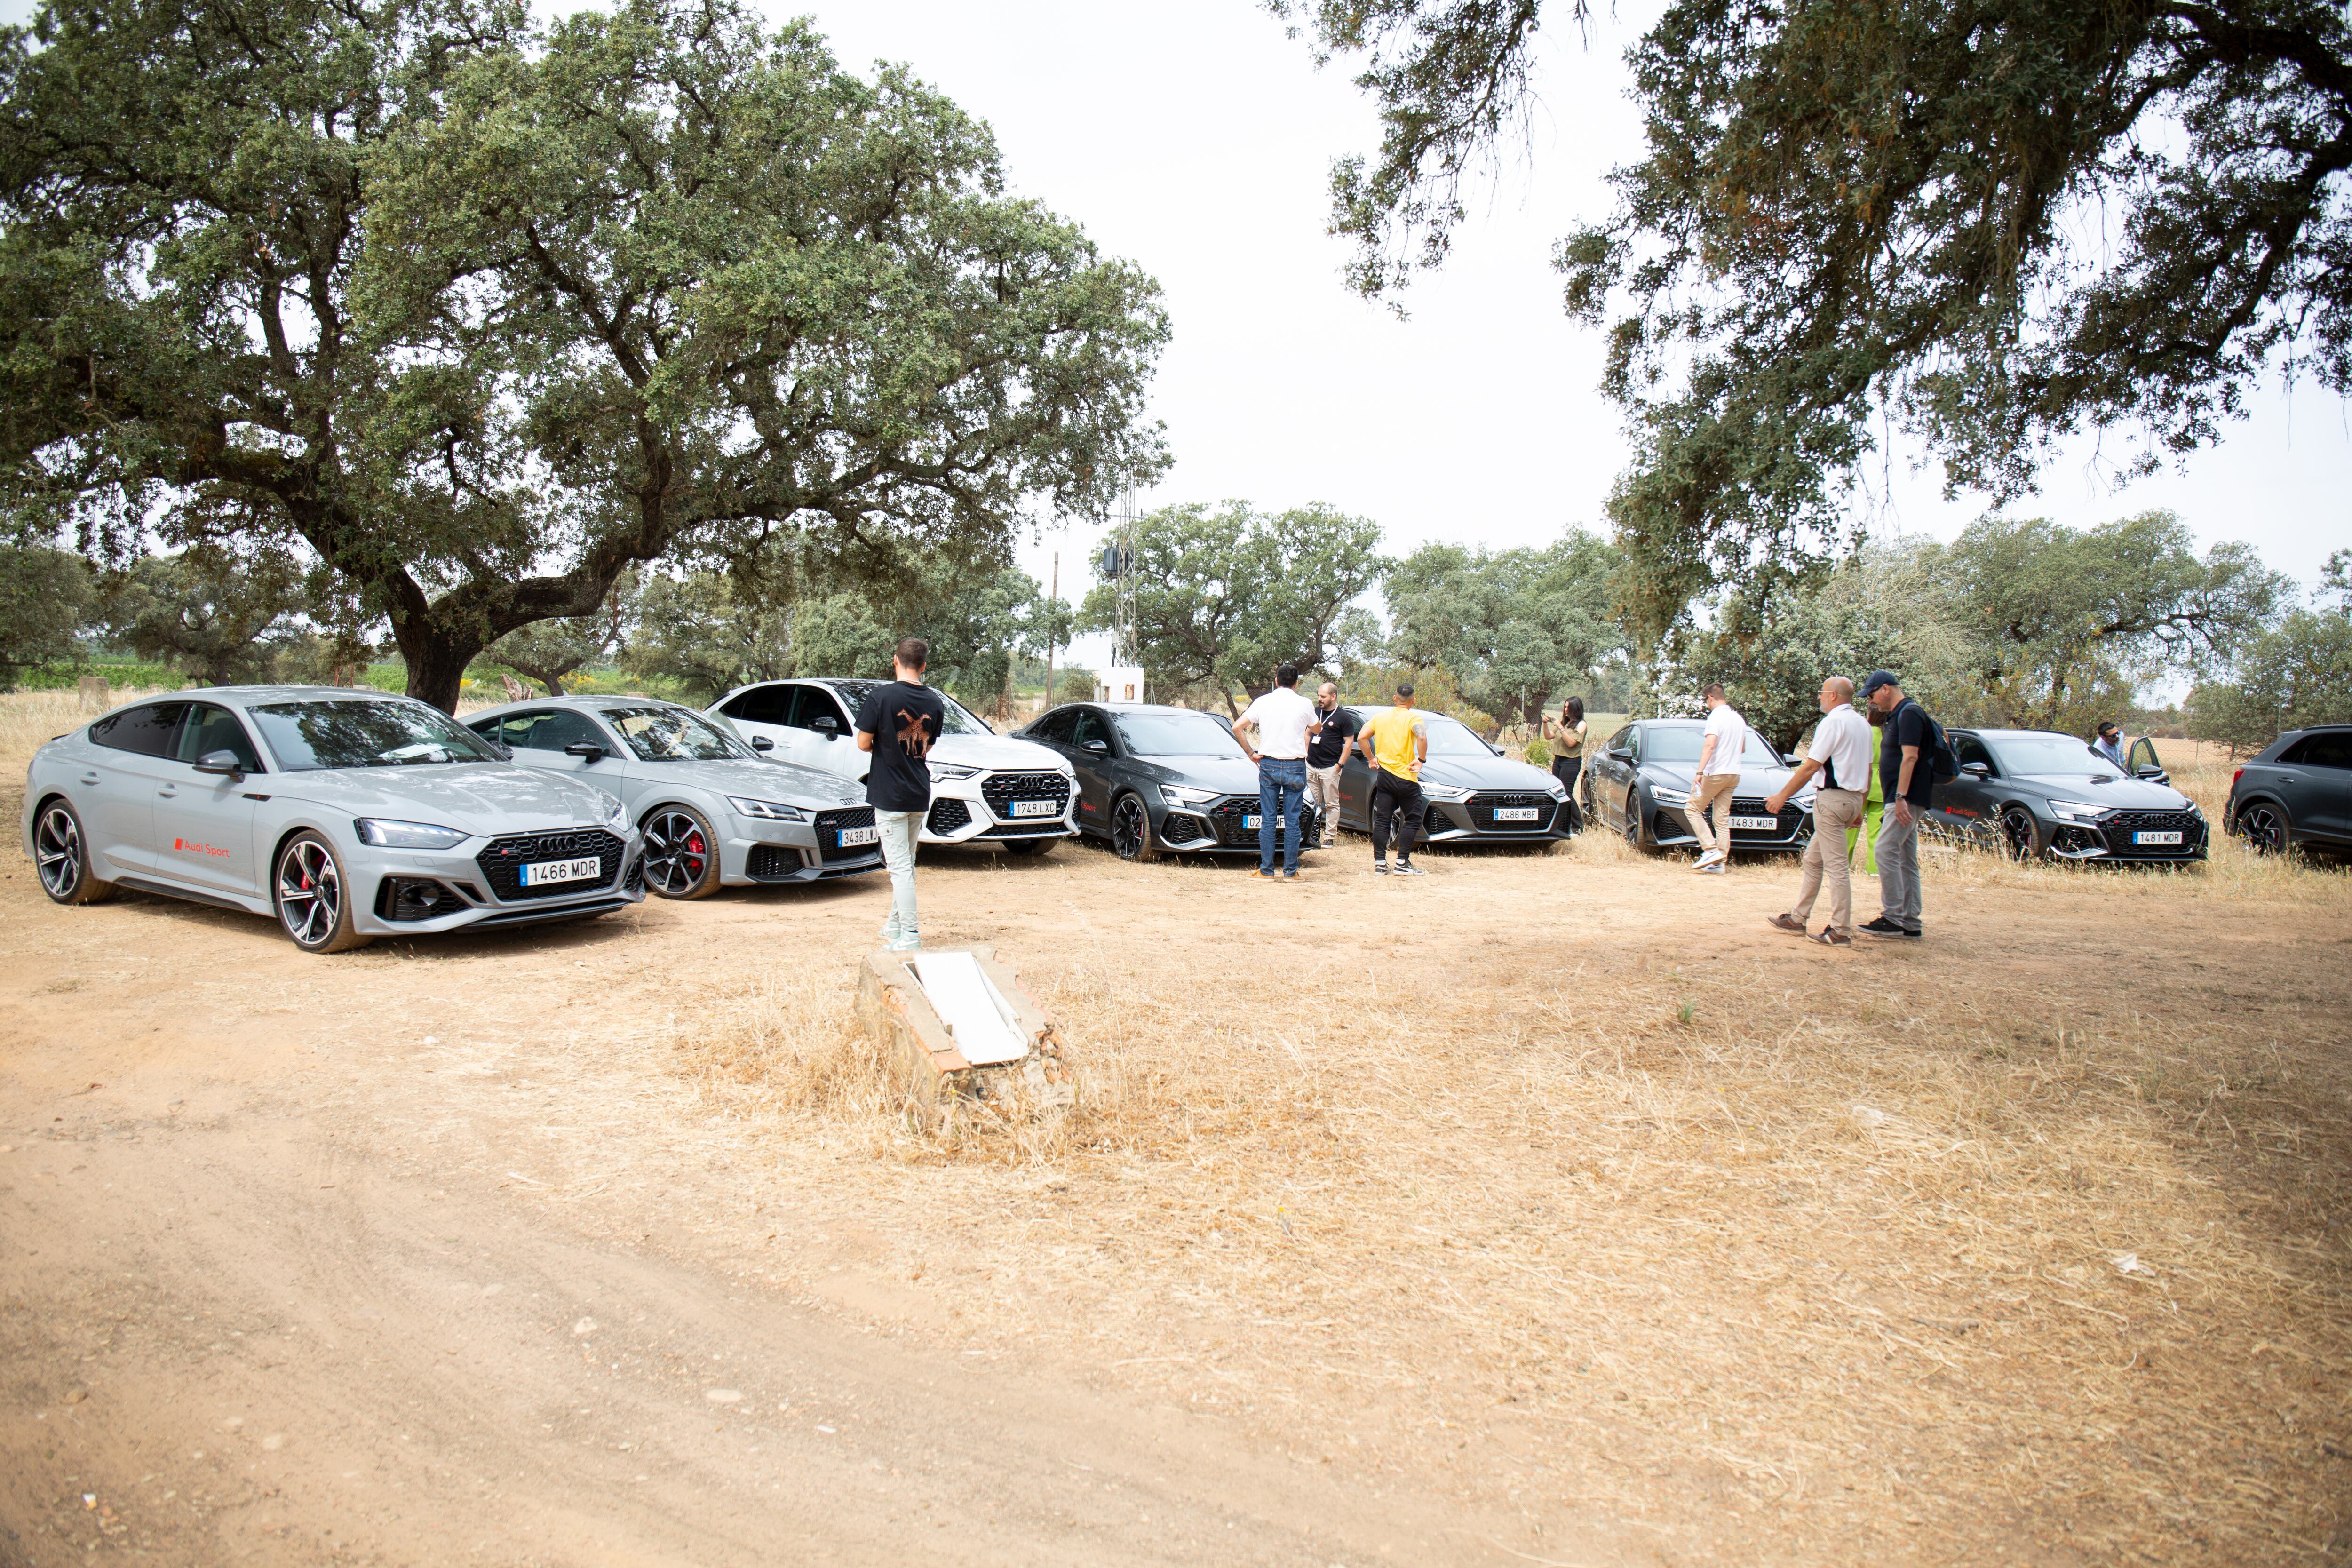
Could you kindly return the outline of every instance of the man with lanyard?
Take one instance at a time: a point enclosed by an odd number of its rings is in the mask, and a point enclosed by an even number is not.
[[[1335,847],[1340,810],[1339,775],[1360,724],[1354,715],[1339,709],[1338,688],[1326,681],[1319,687],[1315,702],[1321,726],[1309,745],[1307,759],[1307,799],[1317,811],[1321,824],[1321,847]]]
[[[1398,821],[1398,875],[1422,875],[1410,858],[1423,821],[1425,805],[1418,779],[1428,752],[1426,720],[1412,707],[1413,687],[1410,682],[1399,682],[1393,705],[1364,725],[1356,742],[1374,773],[1369,805],[1375,873],[1387,874],[1386,850],[1392,818]]]
[[[1280,879],[1296,879],[1303,845],[1300,804],[1307,784],[1308,740],[1321,730],[1321,718],[1315,706],[1297,693],[1297,668],[1287,662],[1278,668],[1275,687],[1255,700],[1234,723],[1234,738],[1258,766],[1261,806],[1259,832],[1260,865],[1254,879],[1274,880],[1278,831],[1281,838],[1283,869]]]
[[[874,688],[862,701],[856,721],[856,746],[873,757],[866,781],[866,799],[873,808],[892,889],[892,906],[880,933],[891,952],[920,949],[914,869],[919,832],[929,805],[930,781],[926,756],[944,726],[944,704],[939,695],[922,683],[929,652],[926,641],[910,636],[898,643],[894,655],[894,682]]]
[[[1767,811],[1775,816],[1812,775],[1822,773],[1824,782],[1815,794],[1813,831],[1804,854],[1799,900],[1790,911],[1769,917],[1775,929],[1807,936],[1806,922],[1825,879],[1830,885],[1830,923],[1808,939],[1830,947],[1852,946],[1852,899],[1845,835],[1864,816],[1865,797],[1863,788],[1869,764],[1869,726],[1851,705],[1854,684],[1847,677],[1832,676],[1824,680],[1817,700],[1823,714],[1807,759],[1767,802]]]
[[[1700,754],[1689,799],[1688,817],[1702,851],[1693,869],[1721,874],[1727,862],[1734,792],[1739,781],[1747,731],[1744,718],[1729,705],[1724,686],[1709,683],[1702,696],[1708,711]],[[1714,809],[1719,803],[1724,821],[1719,841],[1710,819]]]
[[[2093,751],[2114,766],[2122,774],[2127,777],[2133,773],[2124,752],[2119,727],[2113,721],[2105,721],[2097,725]]]
[[[1906,697],[1893,673],[1881,669],[1867,676],[1861,692],[1866,704],[1884,717],[1879,772],[1885,809],[1874,847],[1882,896],[1882,915],[1859,928],[1867,935],[1897,940],[1919,940],[1923,934],[1917,838],[1920,822],[1929,806],[1935,776],[1931,755],[1933,724],[1922,707]]]

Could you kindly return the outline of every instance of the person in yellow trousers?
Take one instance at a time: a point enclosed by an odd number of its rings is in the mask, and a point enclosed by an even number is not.
[[[1847,836],[1849,858],[1857,873],[1876,875],[1874,847],[1884,807],[1883,790],[1878,770],[1874,767],[1871,771],[1864,819],[1860,827],[1849,830]],[[1874,710],[1868,716],[1874,726],[1883,723],[1883,717]],[[1860,836],[1860,860],[1854,860],[1856,833]]]

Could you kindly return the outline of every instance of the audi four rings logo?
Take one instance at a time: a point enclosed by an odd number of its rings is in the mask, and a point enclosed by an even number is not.
[[[172,847],[176,851],[215,858],[227,858],[231,852],[225,848],[175,837]]]

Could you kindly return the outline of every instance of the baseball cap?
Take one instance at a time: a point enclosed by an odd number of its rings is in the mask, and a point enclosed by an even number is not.
[[[1866,700],[1879,689],[1885,687],[1895,686],[1898,683],[1896,676],[1889,671],[1880,668],[1867,676],[1862,685],[1860,695]]]

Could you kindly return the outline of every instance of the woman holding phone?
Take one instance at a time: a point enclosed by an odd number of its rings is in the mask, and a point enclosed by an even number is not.
[[[1544,737],[1551,745],[1551,770],[1568,792],[1570,832],[1580,831],[1583,824],[1576,798],[1577,784],[1581,771],[1587,730],[1583,699],[1571,696],[1565,700],[1557,720],[1547,719],[1543,725]]]

